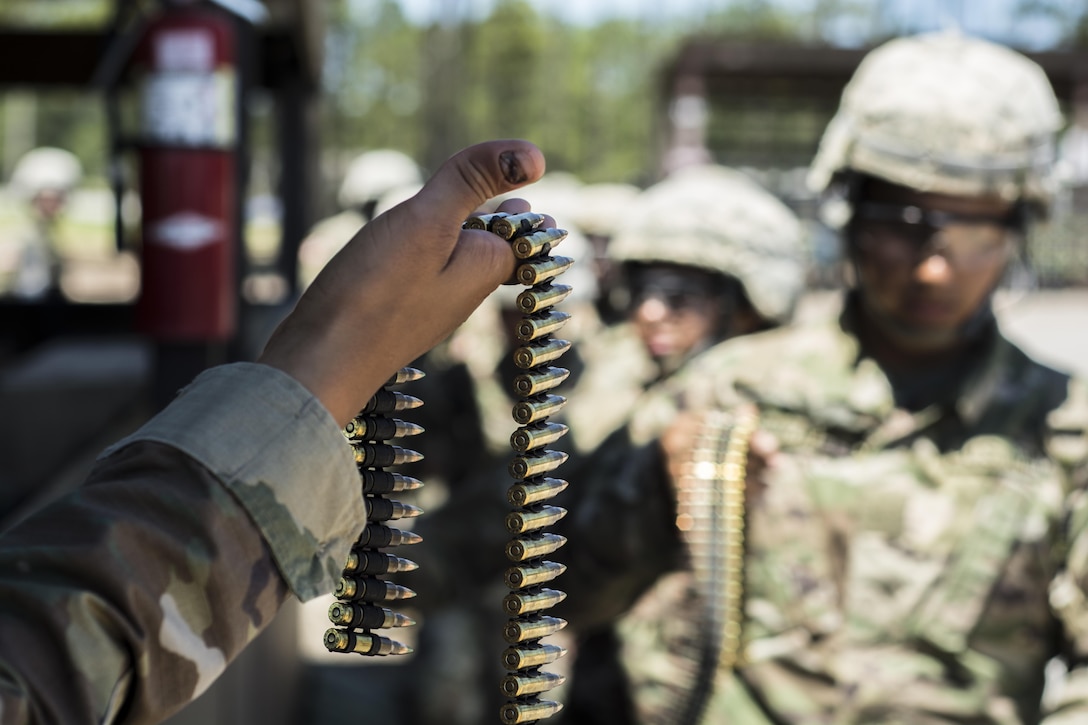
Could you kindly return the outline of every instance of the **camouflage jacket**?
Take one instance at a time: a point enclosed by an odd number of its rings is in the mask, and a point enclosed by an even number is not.
[[[996,331],[960,387],[954,404],[911,412],[896,407],[888,377],[859,348],[847,313],[837,322],[776,331],[719,345],[689,366],[683,384],[689,405],[728,408],[745,399],[757,403],[763,427],[776,435],[783,452],[765,478],[766,490],[747,509],[741,666],[717,672],[701,722],[754,723],[1073,723],[1088,719],[1088,496],[1088,387],[1031,360]],[[676,507],[652,446],[623,455],[627,474],[583,483],[593,492],[582,511],[572,512],[566,585],[572,625],[611,626],[615,671],[610,677],[574,676],[571,720],[596,691],[628,700],[596,708],[595,722],[672,722],[693,687],[692,645],[706,630],[696,610],[702,593],[690,574],[672,518]]]
[[[273,617],[291,592],[305,600],[332,590],[365,515],[358,475],[339,428],[323,406],[292,378],[270,367],[239,363],[207,371],[183,391],[171,405],[132,436],[104,451],[83,487],[0,536],[0,723],[157,723],[200,694]]]

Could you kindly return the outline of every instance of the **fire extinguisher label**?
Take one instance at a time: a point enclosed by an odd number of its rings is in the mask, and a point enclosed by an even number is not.
[[[177,213],[154,224],[149,229],[148,241],[181,251],[192,251],[211,244],[225,237],[225,229],[221,221],[192,211]]]
[[[186,72],[160,72],[145,76],[142,96],[142,125],[143,137],[146,142],[171,145],[206,146],[221,148],[232,146],[236,138],[236,75],[230,70],[220,70],[209,74]]]

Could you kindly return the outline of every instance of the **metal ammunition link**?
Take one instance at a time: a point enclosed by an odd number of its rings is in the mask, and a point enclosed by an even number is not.
[[[423,404],[421,399],[390,389],[423,378],[423,372],[413,368],[404,368],[393,375],[344,429],[343,434],[350,445],[360,474],[361,492],[366,509],[367,521],[347,558],[335,594],[337,600],[329,607],[329,620],[335,626],[325,632],[324,642],[328,651],[377,656],[411,653],[411,647],[376,634],[372,630],[410,626],[416,624],[411,618],[375,604],[415,597],[413,590],[378,577],[416,570],[415,562],[380,551],[385,547],[415,544],[422,539],[418,534],[387,526],[379,522],[413,518],[423,512],[418,507],[387,498],[386,494],[413,490],[423,486],[419,480],[383,469],[421,460],[422,454],[386,442],[423,433],[422,426],[386,415],[417,408]]]
[[[523,316],[513,330],[521,345],[513,352],[513,362],[521,372],[514,380],[514,394],[519,398],[511,413],[517,427],[509,437],[515,456],[507,469],[514,480],[507,497],[513,509],[506,515],[505,528],[516,537],[506,545],[506,556],[515,565],[507,569],[503,578],[510,592],[503,600],[503,610],[511,617],[504,630],[504,638],[512,646],[502,653],[503,665],[514,673],[504,678],[499,687],[509,700],[499,712],[502,723],[529,723],[549,717],[562,709],[559,703],[539,699],[539,695],[562,684],[564,677],[536,670],[564,655],[564,648],[539,642],[541,638],[559,631],[567,624],[561,619],[536,614],[562,601],[566,596],[562,591],[540,587],[564,573],[566,566],[542,559],[565,544],[566,538],[540,531],[565,516],[566,509],[543,504],[567,488],[567,481],[545,476],[568,459],[566,453],[545,448],[567,434],[567,426],[548,420],[565,406],[565,398],[549,393],[569,376],[568,370],[550,365],[570,349],[571,342],[553,337],[567,323],[570,314],[552,309],[570,294],[571,288],[553,281],[575,263],[571,258],[550,256],[551,251],[568,235],[563,229],[543,228],[544,215],[531,212],[517,215],[495,214],[472,217],[463,225],[469,229],[486,229],[509,241],[519,264],[511,282],[530,287],[519,294],[515,305]]]

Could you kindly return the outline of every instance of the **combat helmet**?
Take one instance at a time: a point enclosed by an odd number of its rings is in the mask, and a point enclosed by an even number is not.
[[[1042,212],[1048,208],[1053,189],[1054,136],[1063,123],[1055,95],[1043,70],[1033,61],[1010,49],[951,30],[891,40],[865,56],[843,92],[839,109],[827,127],[807,178],[810,188],[819,194],[851,170],[921,191],[960,195],[995,195],[1010,201],[1022,201]]]
[[[609,257],[618,263],[661,262],[689,266],[722,274],[738,279],[754,309],[769,322],[783,323],[790,319],[804,287],[805,271],[803,231],[800,222],[789,208],[749,177],[736,170],[716,165],[685,167],[645,191],[637,198],[623,226],[618,229],[608,249]]]
[[[82,177],[82,166],[78,158],[67,150],[51,147],[39,147],[28,152],[19,159],[10,178],[10,184],[13,191],[26,199],[32,199],[42,192],[49,191],[68,193],[79,183]]]
[[[391,149],[378,149],[365,152],[354,158],[350,163],[338,193],[338,201],[341,207],[346,209],[360,207],[377,202],[382,196],[396,188],[422,185],[423,179],[419,166],[407,155],[399,151]]]

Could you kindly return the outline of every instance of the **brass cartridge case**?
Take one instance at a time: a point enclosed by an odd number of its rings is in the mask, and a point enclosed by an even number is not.
[[[410,463],[422,460],[423,456],[419,452],[409,449],[391,445],[366,443],[356,443],[352,445],[355,461],[358,466],[369,467],[385,467]]]
[[[343,571],[349,574],[381,574],[411,571],[418,569],[418,565],[413,561],[378,551],[353,547],[347,558]]]
[[[513,385],[514,394],[520,396],[532,396],[553,389],[566,380],[570,376],[570,371],[564,368],[549,366],[538,370],[532,370],[519,374],[514,378]]]
[[[516,616],[523,615],[549,608],[561,602],[566,598],[566,594],[559,590],[543,588],[539,590],[527,590],[510,592],[503,598],[503,611],[510,616]]]
[[[505,548],[506,555],[509,560],[515,562],[524,561],[549,554],[561,548],[567,541],[565,537],[553,533],[539,532],[516,538],[508,542]]]
[[[380,629],[413,626],[416,622],[411,618],[383,607],[347,601],[335,601],[330,606],[328,613],[329,620],[335,625],[356,629]]]
[[[521,319],[515,327],[515,335],[521,342],[527,342],[538,339],[546,335],[557,331],[562,328],[571,317],[569,313],[556,310],[549,310]]]
[[[520,428],[513,433],[510,438],[511,446],[516,452],[523,453],[541,448],[562,438],[568,431],[568,426],[559,423],[541,422]]]
[[[373,470],[364,468],[359,471],[362,479],[362,494],[385,494],[418,489],[424,486],[420,480],[402,474],[381,470]]]
[[[405,421],[378,416],[364,416],[355,418],[345,426],[344,435],[351,441],[381,441],[418,435],[424,432],[423,427],[417,424]]]
[[[507,240],[511,240],[517,235],[528,234],[542,225],[545,218],[543,214],[532,212],[497,216],[489,220],[489,230]]]
[[[566,397],[548,394],[528,398],[516,402],[512,408],[512,416],[515,422],[524,426],[556,414],[566,405]]]
[[[376,578],[364,575],[359,577],[349,576],[342,576],[336,588],[334,594],[338,599],[354,601],[381,602],[407,599],[415,597],[415,592],[409,588]]]
[[[523,507],[549,499],[560,493],[568,487],[568,481],[549,477],[538,481],[523,481],[511,485],[507,492],[507,500],[512,506]]]
[[[504,725],[518,725],[525,723],[534,722],[548,718],[556,714],[562,710],[562,704],[552,701],[532,700],[505,703],[500,709],[500,722]]]
[[[504,575],[504,581],[509,589],[520,589],[545,583],[558,577],[568,568],[564,565],[556,562],[544,561],[537,564],[525,566],[517,566],[508,568]]]
[[[566,620],[557,617],[545,616],[533,616],[509,620],[503,630],[503,637],[508,644],[515,644],[548,636],[565,628],[567,624]]]
[[[572,258],[557,256],[551,256],[537,260],[527,261],[518,266],[515,273],[516,280],[521,284],[528,286],[541,284],[558,276],[575,264]]]
[[[509,466],[509,471],[512,477],[520,480],[547,473],[555,469],[568,459],[569,455],[566,452],[551,450],[528,453],[516,457]]]
[[[371,496],[364,499],[367,511],[367,520],[372,521],[383,521],[417,517],[423,513],[423,509],[416,506],[385,498]]]
[[[480,230],[491,231],[491,224],[496,219],[508,216],[507,214],[500,212],[495,213],[480,215],[470,217],[462,224],[462,228],[469,229],[476,229]]]
[[[534,507],[508,513],[505,520],[507,530],[514,534],[518,534],[543,528],[551,525],[562,519],[566,515],[567,510],[558,506],[539,505]]]
[[[518,310],[525,314],[529,314],[537,312],[560,303],[571,293],[572,289],[569,285],[550,283],[522,291],[516,298],[516,305]]]
[[[568,231],[561,229],[550,228],[538,230],[522,236],[511,239],[511,245],[516,257],[520,259],[528,259],[547,254],[564,239],[568,236]]]
[[[416,544],[422,541],[422,537],[418,534],[374,523],[370,523],[364,528],[357,541],[355,546],[378,548]]]
[[[556,338],[552,338],[529,343],[516,349],[513,354],[513,360],[516,366],[521,369],[529,369],[554,360],[563,355],[571,346],[570,341]]]
[[[559,645],[540,643],[532,643],[508,647],[502,654],[502,661],[504,666],[511,671],[546,665],[557,660],[565,654],[567,650]]]
[[[360,654],[381,656],[388,655],[399,655],[411,653],[412,649],[403,644],[382,636],[366,633],[357,633],[347,630],[331,628],[325,632],[325,645],[330,652],[355,652]]]
[[[510,698],[523,697],[548,691],[562,684],[567,678],[562,675],[540,671],[532,673],[512,673],[503,678],[500,684],[500,688],[504,695]]]

